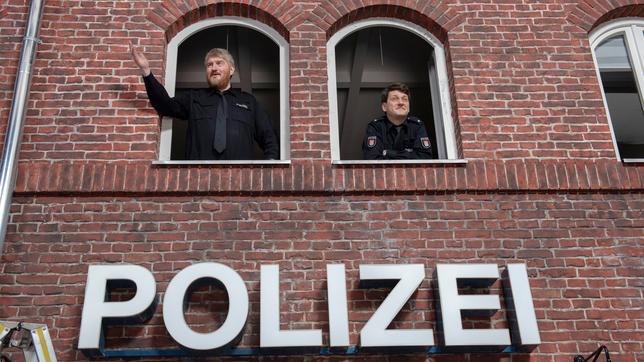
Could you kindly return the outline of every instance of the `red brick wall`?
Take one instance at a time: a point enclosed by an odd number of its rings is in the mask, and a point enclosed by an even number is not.
[[[286,303],[285,326],[328,330],[324,298],[324,265],[344,261],[350,285],[352,343],[357,343],[358,331],[383,294],[357,290],[357,266],[362,263],[424,263],[429,277],[398,323],[435,327],[434,301],[429,276],[438,262],[527,262],[543,343],[532,354],[513,356],[513,360],[570,361],[577,352],[588,354],[604,342],[618,361],[644,359],[641,305],[644,166],[617,163],[588,42],[588,32],[607,19],[642,15],[643,1],[413,1],[353,1],[349,2],[275,1],[224,2],[199,8],[203,1],[101,1],[47,0],[35,67],[10,228],[0,262],[0,319],[22,319],[49,324],[61,360],[84,360],[75,349],[87,268],[91,264],[125,262],[146,266],[155,273],[161,293],[170,277],[190,263],[219,260],[241,272],[251,291],[251,321],[257,320],[259,264],[280,263]],[[166,41],[191,22],[220,14],[238,15],[264,22],[282,33],[290,44],[291,166],[153,166],[158,147],[158,117],[150,107],[140,78],[126,50],[129,39],[144,47],[156,74],[163,74]],[[449,76],[459,148],[467,165],[339,166],[330,163],[327,93],[326,39],[341,27],[357,19],[379,16],[394,17],[422,24],[445,42],[449,57]],[[28,1],[8,0],[0,8],[0,123],[3,131],[8,116]],[[171,345],[157,314],[147,327],[130,327],[127,333],[142,336],[133,343]],[[258,325],[250,321],[242,346],[257,346]],[[205,314],[210,303],[191,314],[197,324],[222,316]],[[119,340],[121,329],[110,329],[112,346],[132,342]],[[481,356],[446,356],[439,360],[481,360]],[[504,325],[504,313],[497,313],[493,322]],[[379,356],[360,355],[365,359],[380,360]]]
[[[0,4],[0,137],[0,145],[4,144],[4,135],[6,126],[6,122],[9,117],[9,112],[13,95],[13,86],[15,81],[18,65],[19,53],[24,32],[24,20],[26,17],[26,9],[23,1]]]
[[[434,282],[431,276],[436,263],[482,261],[503,266],[510,262],[527,261],[543,343],[532,355],[537,360],[568,360],[578,351],[590,352],[598,343],[606,343],[617,361],[635,361],[635,352],[641,353],[641,257],[643,194],[596,193],[554,194],[525,193],[512,195],[451,193],[444,195],[345,196],[341,195],[256,197],[252,202],[245,197],[175,197],[164,200],[158,197],[21,197],[16,199],[14,225],[3,260],[2,289],[2,317],[46,321],[51,328],[61,360],[83,359],[75,349],[88,264],[134,263],[154,272],[160,293],[179,270],[194,263],[211,260],[233,267],[247,282],[250,293],[251,313],[242,346],[258,346],[258,281],[260,264],[280,264],[283,322],[292,328],[321,328],[327,332],[325,268],[328,263],[346,263],[353,344],[359,342],[357,333],[384,295],[358,288],[357,265],[372,263],[420,263],[427,266],[427,279],[399,319],[402,325],[436,329]],[[171,346],[158,309],[147,328],[109,329],[114,338],[128,332],[127,347]],[[193,316],[195,325],[213,320],[213,315]],[[504,312],[492,317],[503,326]],[[106,345],[120,346],[114,340]]]
[[[585,29],[568,20],[569,13],[583,8],[557,1],[521,4],[472,3],[467,5],[445,4],[386,6],[331,5],[327,1],[308,12],[301,11],[301,5],[288,2],[241,5],[228,2],[201,8],[182,2],[90,2],[53,0],[46,3],[38,57],[35,65],[31,109],[22,150],[22,160],[78,160],[139,162],[157,159],[158,119],[147,103],[141,80],[129,56],[127,42],[132,40],[141,46],[152,61],[155,74],[163,74],[166,41],[182,28],[200,19],[220,14],[246,16],[273,26],[291,40],[291,137],[292,159],[304,162],[329,159],[328,111],[326,103],[326,38],[340,27],[356,19],[379,16],[402,18],[423,25],[446,41],[451,59],[450,77],[454,90],[453,103],[463,157],[470,159],[580,159],[615,158]],[[17,22],[11,29],[12,33],[21,31]],[[18,39],[7,37],[7,42],[15,44]]]

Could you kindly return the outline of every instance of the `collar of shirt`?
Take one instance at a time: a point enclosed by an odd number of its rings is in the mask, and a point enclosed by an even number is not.
[[[392,131],[393,127],[398,127],[390,121],[386,116],[385,118],[386,122],[387,132],[388,132]],[[407,127],[408,121],[407,123],[407,118],[406,118],[401,125],[402,127],[406,129]]]
[[[240,96],[239,95],[242,93],[240,91],[232,88],[229,88],[222,93],[225,95],[232,96],[236,98]],[[218,92],[218,90],[214,88],[209,88],[210,94],[214,94]]]

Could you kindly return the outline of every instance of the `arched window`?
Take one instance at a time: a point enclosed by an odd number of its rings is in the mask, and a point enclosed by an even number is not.
[[[201,21],[187,27],[172,38],[167,47],[167,59],[165,72],[165,86],[171,97],[190,88],[208,88],[203,62],[205,54],[212,48],[225,48],[234,56],[236,69],[232,79],[232,87],[253,94],[271,118],[280,143],[280,160],[289,160],[288,117],[288,43],[279,33],[267,25],[251,19],[232,17],[220,17]],[[175,121],[169,117],[163,117],[159,156],[160,162],[181,162],[184,158],[186,124],[182,121]],[[246,161],[214,161],[218,163],[246,163]],[[274,163],[276,161],[247,161],[249,162]],[[259,159],[261,154],[259,148],[255,151]],[[204,163],[204,161],[185,161],[193,163]]]
[[[332,153],[333,161],[339,163],[346,160],[362,160],[361,147],[367,123],[383,115],[380,103],[381,90],[393,82],[405,82],[411,89],[410,114],[424,121],[432,146],[434,159],[457,159],[457,154],[451,110],[444,46],[428,31],[414,24],[405,21],[392,19],[370,19],[354,23],[338,31],[328,40],[329,93]]]
[[[591,33],[590,40],[598,76],[601,84],[604,100],[616,150],[619,158],[625,162],[633,161],[640,162],[644,161],[644,19],[626,19],[606,24]]]

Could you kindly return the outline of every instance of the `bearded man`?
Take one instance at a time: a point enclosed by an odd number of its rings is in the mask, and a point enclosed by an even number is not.
[[[235,71],[235,61],[227,50],[216,47],[207,53],[204,60],[205,72],[209,88],[191,89],[171,98],[165,89],[152,74],[147,58],[130,43],[132,58],[141,70],[149,100],[156,111],[161,115],[188,121],[186,140],[185,156],[186,160],[250,160],[254,158],[255,141],[262,149],[264,159],[279,159],[279,145],[270,118],[257,101],[250,93],[231,89],[231,79]]]

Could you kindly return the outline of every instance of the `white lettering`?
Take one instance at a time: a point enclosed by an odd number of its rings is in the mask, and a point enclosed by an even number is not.
[[[327,291],[328,303],[329,325],[330,347],[347,347],[350,345],[347,301],[345,268],[344,264],[339,264],[335,265],[327,265]]]
[[[322,346],[322,335],[321,330],[317,329],[313,330],[280,330],[280,309],[279,286],[279,265],[262,265],[260,275],[260,348],[266,348],[289,347],[313,347]]]
[[[175,276],[168,285],[163,302],[163,317],[166,328],[173,339],[185,347],[195,350],[210,350],[224,347],[234,341],[241,333],[246,322],[249,308],[249,297],[244,281],[234,270],[227,266],[217,263],[201,263],[187,267]],[[186,322],[184,316],[184,301],[186,293],[191,284],[200,279],[211,278],[220,281],[227,291],[229,300],[227,317],[223,324],[215,331],[208,333],[194,332]]]
[[[360,265],[360,280],[400,280],[385,299],[360,332],[360,346],[365,347],[408,346],[433,346],[433,329],[386,329],[421,283],[425,276],[424,266],[420,263],[410,265]]]
[[[494,264],[437,264],[437,275],[440,299],[440,303],[445,343],[445,347],[480,346],[505,346],[510,344],[510,337],[508,329],[463,329],[461,314],[461,310],[500,310],[500,301],[498,295],[458,295],[457,279],[464,279],[495,280],[499,278],[498,266]]]
[[[78,348],[81,349],[94,350],[99,348],[101,337],[103,318],[123,318],[134,317],[143,313],[153,303],[156,292],[156,286],[153,274],[143,267],[134,265],[93,265],[89,267],[84,300],[80,330]],[[107,302],[107,282],[111,280],[121,280],[133,282],[136,286],[136,293],[132,299],[126,301],[112,302]]]
[[[240,338],[249,313],[249,296],[244,280],[230,267],[217,263],[202,263],[189,266],[175,276],[167,286],[163,303],[163,319],[169,333],[181,346],[198,351],[206,351],[228,347]],[[479,347],[487,351],[492,347],[510,346],[532,348],[541,342],[525,263],[507,265],[507,279],[504,284],[509,320],[512,324],[512,340],[508,329],[463,329],[461,311],[487,311],[490,315],[501,308],[499,295],[462,295],[458,293],[459,280],[466,283],[490,285],[500,278],[497,264],[437,264],[436,269],[440,319],[443,327],[444,345],[447,349],[462,347]],[[103,322],[115,321],[126,324],[136,317],[141,324],[145,315],[153,310],[156,291],[154,276],[145,268],[133,265],[98,265],[89,267],[83,308],[78,347],[91,355],[101,350]],[[433,329],[388,329],[391,323],[425,278],[425,269],[423,264],[397,265],[360,265],[359,270],[361,281],[393,280],[398,282],[360,331],[360,347],[426,347],[434,345]],[[299,330],[280,330],[280,278],[278,265],[262,265],[260,269],[260,348],[322,347],[322,333],[321,329]],[[185,321],[184,308],[186,295],[192,284],[203,279],[214,279],[222,283],[228,294],[229,306],[226,321],[216,330],[209,333],[194,332]],[[346,273],[344,264],[328,264],[327,269],[327,290],[329,321],[329,344],[331,348],[350,347]],[[133,282],[137,289],[131,300],[107,302],[108,284],[113,281]]]
[[[509,313],[513,312],[518,328],[517,334],[519,344],[526,346],[535,346],[541,343],[537,321],[533,303],[533,300],[529,284],[527,269],[525,264],[508,264],[507,269],[510,285],[506,294],[512,305]]]

